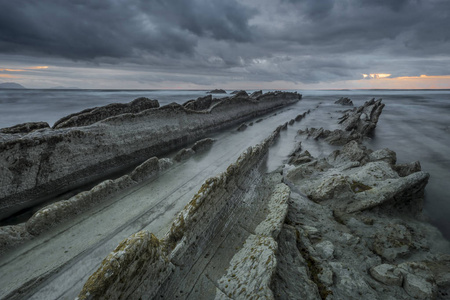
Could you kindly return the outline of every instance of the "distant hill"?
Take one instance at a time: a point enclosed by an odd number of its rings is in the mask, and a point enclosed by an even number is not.
[[[26,89],[25,87],[17,83],[11,82],[7,82],[5,83],[0,83],[0,89]]]

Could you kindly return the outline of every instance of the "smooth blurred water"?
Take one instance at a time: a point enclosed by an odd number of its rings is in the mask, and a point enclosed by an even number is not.
[[[328,129],[335,121],[328,118],[327,111],[331,109],[344,109],[334,105],[334,101],[342,97],[350,97],[357,107],[371,98],[382,98],[386,106],[381,116],[373,139],[368,142],[368,146],[373,149],[389,148],[397,152],[398,162],[408,162],[417,160],[421,162],[423,170],[429,172],[431,176],[426,192],[425,213],[433,224],[440,228],[446,237],[450,239],[450,189],[446,186],[450,184],[450,90],[338,90],[314,91],[297,91],[303,94],[303,101],[297,104],[300,108],[303,104],[310,107],[315,107],[315,103],[322,103],[318,113],[312,114],[310,118],[315,118],[315,124],[321,124]],[[0,128],[31,121],[45,121],[51,125],[63,116],[89,108],[118,102],[125,103],[139,97],[146,97],[159,100],[160,104],[164,105],[172,102],[183,103],[188,100],[207,95],[205,91],[164,90],[27,90],[0,90]],[[214,94],[213,97],[224,97],[230,94]]]

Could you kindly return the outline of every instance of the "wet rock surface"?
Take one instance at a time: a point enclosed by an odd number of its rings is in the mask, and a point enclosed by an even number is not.
[[[340,123],[350,127],[350,135],[342,129],[338,130],[342,145],[328,155],[317,157],[309,147],[333,135],[334,129],[310,129],[297,136],[306,138],[296,142],[291,152],[286,155],[286,165],[266,174],[265,162],[270,148],[281,134],[289,134],[288,122],[276,129],[263,143],[249,148],[224,172],[208,179],[182,211],[178,214],[164,237],[159,239],[149,232],[141,231],[124,240],[104,260],[99,268],[85,283],[78,299],[251,299],[255,297],[268,299],[448,299],[450,292],[450,244],[435,227],[423,221],[421,214],[429,174],[421,170],[420,162],[397,164],[397,154],[389,149],[369,149],[360,142],[376,128],[370,122],[377,122],[382,109],[381,101],[372,101],[344,115]],[[152,158],[121,179],[121,184],[152,176],[172,162],[167,159]],[[13,245],[19,238],[27,239],[31,230],[39,228],[38,222],[32,226],[3,227],[0,232],[0,243],[8,239]],[[186,159],[193,154],[208,150],[215,140],[203,139],[177,153],[173,161]],[[102,185],[113,184],[106,181],[90,192],[108,196]],[[239,92],[229,101],[239,101],[249,96]],[[210,108],[224,109],[228,104],[212,103]],[[51,220],[55,214],[40,213],[38,220],[43,216]],[[173,105],[168,110],[176,110],[179,106]],[[360,115],[355,124],[355,113]],[[64,207],[54,211],[67,211]],[[348,139],[352,134],[358,138]]]
[[[339,100],[335,101],[335,104],[339,104],[347,106],[353,106],[353,103],[349,98],[345,97],[341,97]]]
[[[375,99],[372,99],[361,106],[345,112],[339,120],[342,129],[330,130],[322,128],[308,128],[305,130],[299,131],[299,134],[304,134],[315,140],[322,139],[332,145],[344,145],[350,141],[354,140],[355,141],[362,142],[364,138],[370,137],[376,127],[376,125],[384,107],[381,99],[375,101]]]
[[[84,110],[78,113],[72,114],[68,116],[62,118],[56,122],[53,127],[55,129],[73,127],[87,126],[110,117],[122,114],[129,113],[137,113],[143,111],[147,109],[156,108],[160,106],[157,100],[153,100],[146,98],[142,97],[136,99],[131,102],[126,104],[118,103],[111,104],[101,107],[92,108]]]
[[[2,187],[0,191],[0,218],[4,218],[30,206],[34,206],[54,196],[96,180],[107,178],[112,174],[136,165],[151,157],[167,153],[204,137],[209,133],[239,124],[246,120],[301,100],[301,95],[294,93],[273,92],[264,94],[255,99],[250,97],[243,91],[231,97],[212,101],[210,97],[199,98],[185,107],[175,103],[162,107],[154,100],[139,98],[128,104],[113,104],[98,108],[90,109],[65,117],[55,124],[55,129],[44,128],[19,136],[4,133],[0,134],[0,181]]]
[[[0,133],[9,134],[23,134],[31,132],[35,130],[46,128],[50,127],[48,123],[44,122],[28,122],[30,123],[25,123],[16,125],[11,127],[3,128],[0,129]]]

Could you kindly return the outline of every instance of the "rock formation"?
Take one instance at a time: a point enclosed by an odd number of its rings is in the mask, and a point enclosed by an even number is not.
[[[345,97],[341,97],[339,100],[335,101],[335,104],[340,104],[346,106],[353,106],[353,103],[349,98]]]
[[[355,140],[361,142],[366,137],[370,137],[376,127],[380,115],[385,105],[381,103],[381,99],[377,100],[373,99],[368,101],[362,106],[346,112],[340,119],[339,123],[343,129],[337,129],[332,131],[321,128],[318,129],[314,128],[307,129],[304,131],[299,131],[299,134],[306,134],[316,140],[319,139],[323,139],[332,145],[343,145],[350,141]]]
[[[84,110],[78,113],[72,114],[62,118],[60,120],[56,121],[53,127],[55,129],[73,127],[78,127],[90,125],[110,117],[119,115],[127,113],[138,113],[147,109],[156,108],[160,106],[157,100],[153,100],[146,98],[142,97],[136,99],[129,103],[125,104],[119,103],[115,103],[100,107],[92,108]]]
[[[276,260],[287,261],[295,252],[298,258],[296,266],[279,263],[274,283],[274,294],[279,294],[281,299],[302,295],[302,291],[311,291],[305,299],[353,299],[363,295],[367,299],[444,299],[450,289],[450,278],[445,275],[450,273],[450,245],[434,227],[417,219],[421,212],[425,186],[430,175],[417,168],[398,168],[395,152],[385,149],[372,151],[352,141],[325,158],[302,162],[287,172],[285,181],[293,190],[286,220],[278,241],[280,248]],[[293,288],[292,277],[302,279],[300,286]]]
[[[251,98],[240,93],[232,97],[210,102],[208,97],[198,99],[185,107],[175,103],[159,108],[156,101],[140,98],[127,105],[111,105],[101,108],[90,109],[64,118],[57,123],[55,129],[45,128],[21,135],[0,134],[0,218],[4,218],[20,210],[37,204],[55,195],[93,181],[106,177],[110,174],[136,165],[151,157],[163,154],[204,137],[209,133],[241,123],[246,120],[300,100],[301,94],[276,92],[262,95],[256,98]]]
[[[121,243],[103,262],[100,268],[90,277],[79,295],[78,299],[104,299],[111,298],[120,299],[159,298],[172,299],[179,298],[212,299],[247,298],[257,295],[262,298],[274,298],[270,286],[271,278],[276,266],[275,253],[277,246],[275,240],[279,233],[287,210],[287,201],[289,197],[289,188],[281,182],[281,176],[277,174],[266,177],[262,167],[269,147],[279,135],[281,126],[261,144],[250,148],[245,152],[223,173],[207,180],[183,211],[179,213],[164,240],[159,240],[150,233],[144,231],[136,234]]]
[[[16,125],[11,127],[2,128],[0,129],[0,133],[7,134],[22,134],[29,133],[35,130],[46,128],[50,127],[48,123],[46,122],[28,122],[30,123],[25,123]]]
[[[212,90],[206,93],[213,94],[226,94],[227,92],[225,90],[221,89],[216,89]]]
[[[315,158],[298,144],[290,155],[292,164],[285,167],[283,182],[279,173],[264,175],[261,168],[269,146],[285,125],[279,127],[265,142],[248,150],[222,174],[207,180],[198,193],[178,216],[164,239],[158,240],[148,232],[141,232],[121,243],[104,261],[99,269],[88,279],[78,299],[103,299],[110,297],[120,299],[159,298],[200,299],[249,299],[256,297],[267,299],[356,299],[363,295],[367,299],[445,299],[450,291],[450,267],[449,244],[434,227],[417,219],[421,211],[425,186],[430,175],[421,171],[418,163],[396,165],[396,153],[388,149],[372,151],[353,140],[323,159]],[[135,245],[150,245],[143,250]],[[142,238],[140,244],[133,241]]]

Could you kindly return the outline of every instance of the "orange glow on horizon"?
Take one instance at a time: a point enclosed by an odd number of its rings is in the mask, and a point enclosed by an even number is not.
[[[29,70],[38,70],[47,69],[50,67],[46,66],[35,66],[33,67],[29,67],[22,69],[16,69],[6,68],[0,69],[0,72],[25,72]]]
[[[50,67],[46,66],[37,66],[28,68],[27,69],[39,70],[37,69],[47,69]]]
[[[394,79],[401,79],[399,80],[410,79],[450,79],[450,75],[434,75],[430,76],[426,75],[422,75],[418,76],[409,76],[397,77]]]
[[[7,74],[0,74],[0,78],[20,78],[17,76],[15,76]]]

